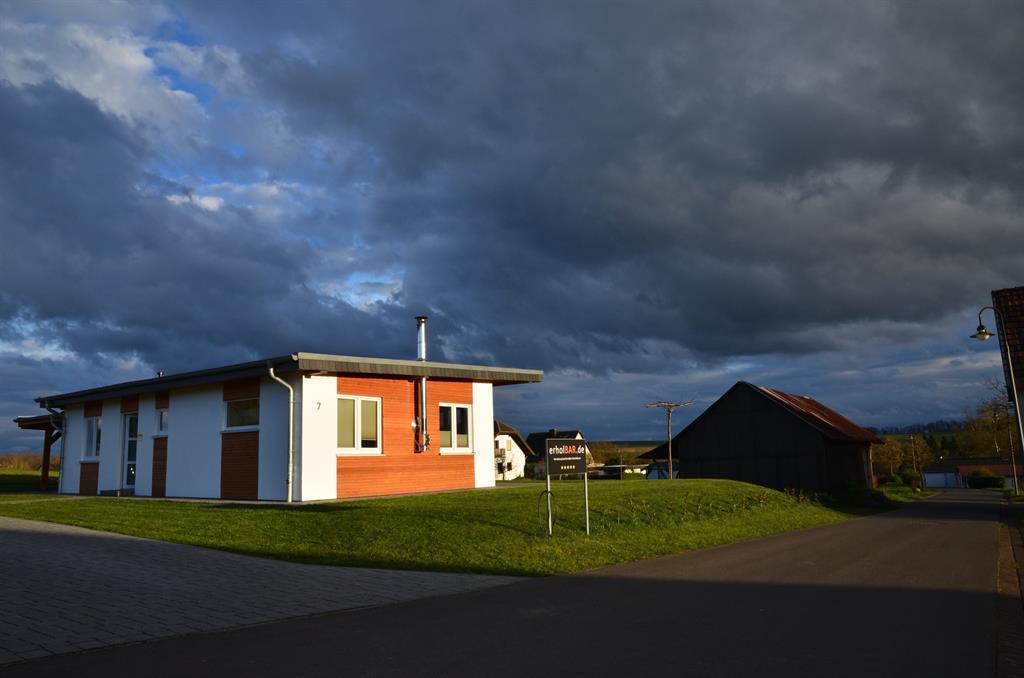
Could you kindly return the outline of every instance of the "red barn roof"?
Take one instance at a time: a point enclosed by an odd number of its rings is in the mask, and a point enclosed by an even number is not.
[[[786,407],[799,417],[816,428],[831,439],[846,442],[881,444],[885,442],[870,431],[861,427],[845,417],[810,397],[786,393],[775,389],[748,384]]]

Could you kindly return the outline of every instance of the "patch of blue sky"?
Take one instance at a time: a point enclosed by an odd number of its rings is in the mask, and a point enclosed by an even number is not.
[[[164,41],[170,41],[177,42],[192,47],[198,46],[204,44],[199,36],[186,22],[179,20],[169,20],[160,23],[157,27],[154,36]]]
[[[166,66],[158,65],[155,70],[156,75],[166,81],[172,90],[187,92],[193,95],[205,109],[213,101],[218,92],[217,88],[210,84],[185,78],[175,69]]]
[[[386,302],[402,289],[404,272],[396,269],[381,269],[383,270],[354,272],[346,275],[330,276],[315,284],[318,292],[324,296],[339,300],[368,312],[381,302]]]
[[[237,142],[227,141],[219,145],[236,159],[242,159],[248,154],[248,150],[245,145]]]

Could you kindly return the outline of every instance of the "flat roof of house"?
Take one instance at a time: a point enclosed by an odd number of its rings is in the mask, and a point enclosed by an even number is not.
[[[179,373],[36,398],[41,407],[57,407],[104,398],[110,398],[176,389],[228,380],[266,375],[270,366],[278,373],[297,371],[389,376],[426,377],[483,381],[501,385],[542,382],[544,373],[539,370],[471,365],[427,361],[386,359],[302,352],[254,361],[200,370]]]

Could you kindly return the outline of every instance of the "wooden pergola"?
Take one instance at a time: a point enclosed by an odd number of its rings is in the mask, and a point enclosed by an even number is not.
[[[40,482],[40,489],[45,491],[49,489],[49,474],[52,445],[60,439],[62,435],[61,431],[55,426],[51,415],[26,416],[18,417],[14,420],[20,429],[44,431],[44,443]]]

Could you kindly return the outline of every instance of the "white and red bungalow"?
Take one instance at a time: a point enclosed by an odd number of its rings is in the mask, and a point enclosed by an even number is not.
[[[323,500],[494,486],[493,387],[542,381],[541,371],[426,361],[425,318],[420,318],[420,360],[399,360],[303,353],[48,396],[36,400],[52,414],[62,450],[59,492],[66,494],[95,494],[289,501]]]

